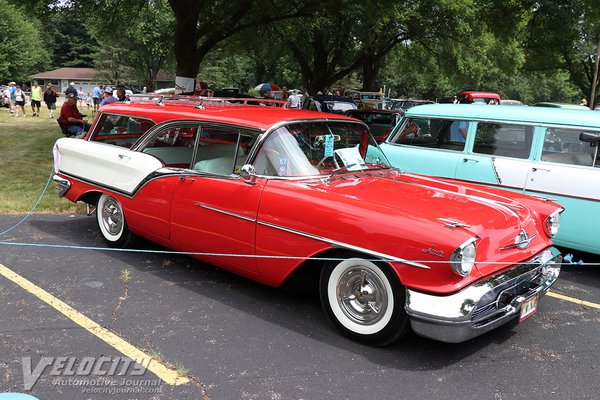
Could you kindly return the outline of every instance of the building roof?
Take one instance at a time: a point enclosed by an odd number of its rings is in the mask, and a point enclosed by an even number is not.
[[[55,70],[39,73],[31,76],[31,78],[36,79],[57,79],[80,80],[93,80],[97,74],[97,70],[94,68],[60,68]]]
[[[96,80],[97,70],[94,68],[60,68],[58,69],[39,73],[31,76],[32,79],[51,79],[56,80],[60,79],[71,80]],[[163,71],[159,71],[157,75],[157,81],[167,82],[174,81],[174,75]]]

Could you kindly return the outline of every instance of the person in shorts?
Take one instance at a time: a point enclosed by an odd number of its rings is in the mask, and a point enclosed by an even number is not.
[[[15,111],[14,116],[17,117],[19,116],[19,108],[21,111],[23,116],[25,116],[25,111],[26,95],[25,93],[20,86],[17,85],[16,88],[14,96],[15,96]]]
[[[32,88],[31,89],[30,100],[31,98],[32,117],[35,117],[40,115],[40,110],[42,95],[42,88],[38,85],[38,81],[34,79]]]
[[[57,96],[59,98],[59,94],[54,90],[52,84],[48,83],[47,85],[47,89],[45,90],[43,95],[43,99],[46,104],[49,111],[49,118],[53,118],[53,114],[56,109]]]
[[[102,94],[102,85],[98,86],[95,86],[92,91],[93,109],[94,113],[98,111],[101,100]]]

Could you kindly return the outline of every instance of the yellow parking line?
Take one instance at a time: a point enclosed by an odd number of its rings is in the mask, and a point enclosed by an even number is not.
[[[600,309],[600,304],[590,302],[581,300],[567,296],[552,292],[547,292],[548,296],[552,297],[571,302],[577,304],[586,306],[598,309]]]
[[[148,365],[147,368],[165,382],[170,385],[179,385],[188,383],[189,379],[181,375],[171,368],[162,363],[151,358],[151,356],[143,352],[120,337],[87,317],[52,295],[16,273],[0,263],[0,274],[20,286],[28,292],[32,294],[48,304],[63,314],[68,318],[123,354],[141,365]]]

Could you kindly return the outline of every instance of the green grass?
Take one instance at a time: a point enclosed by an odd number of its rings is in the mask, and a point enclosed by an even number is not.
[[[20,213],[29,211],[35,204],[47,181],[53,166],[53,159],[52,150],[54,142],[62,135],[55,118],[50,119],[47,108],[43,105],[40,117],[32,117],[31,106],[26,106],[26,116],[14,117],[7,108],[0,108],[0,213]],[[41,212],[77,212],[84,210],[83,204],[76,205],[63,198],[58,198],[55,185],[51,182],[36,211]],[[58,109],[54,116],[58,116]]]

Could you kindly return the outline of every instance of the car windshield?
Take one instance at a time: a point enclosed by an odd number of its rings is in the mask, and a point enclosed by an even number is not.
[[[346,122],[324,122],[320,121],[291,124],[279,128],[270,133],[263,143],[254,160],[254,165],[257,175],[296,177],[322,175],[327,175],[338,172],[347,172],[374,169],[389,168],[389,163],[366,127],[361,124]]]
[[[352,109],[356,109],[357,107],[355,104],[347,102],[335,101],[324,101],[325,104],[328,110],[343,111],[349,110]]]

